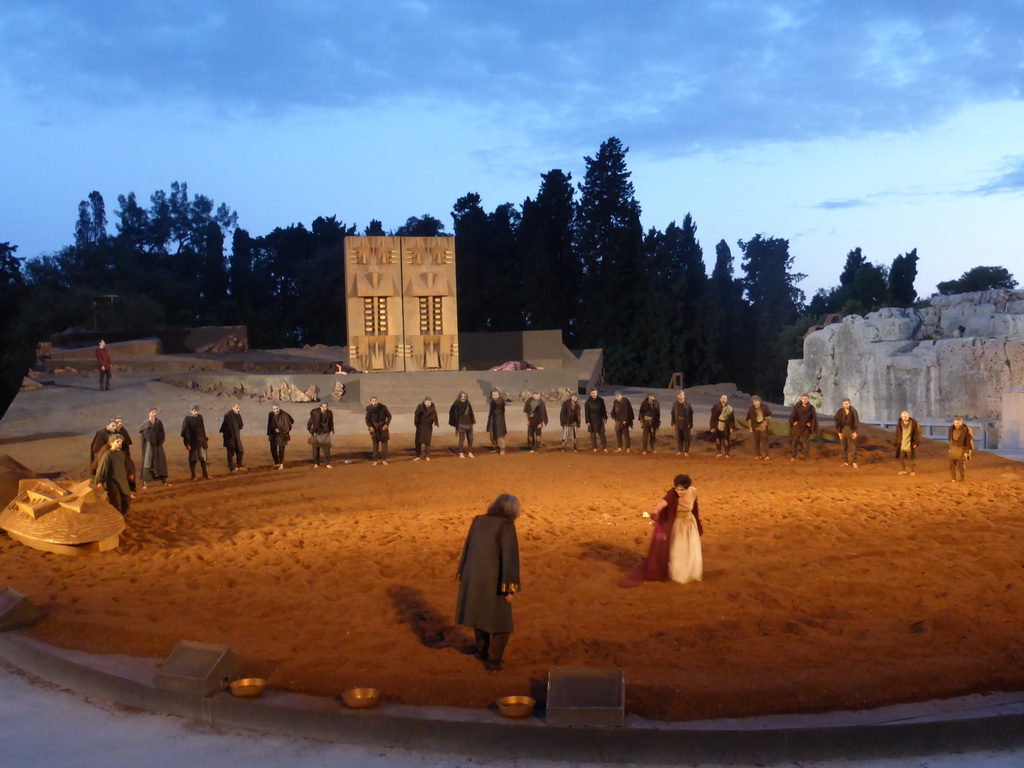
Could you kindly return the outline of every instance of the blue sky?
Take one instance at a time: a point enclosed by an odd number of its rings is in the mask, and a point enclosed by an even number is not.
[[[18,245],[20,257],[49,253],[72,241],[78,203],[94,189],[102,193],[112,218],[117,195],[134,191],[141,201],[176,180],[238,211],[240,225],[255,235],[323,215],[364,226],[375,217],[389,229],[426,212],[451,225],[451,205],[466,192],[479,192],[487,209],[536,195],[541,174],[558,167],[582,179],[585,158],[611,135],[624,141],[645,229],[693,215],[710,272],[715,243],[724,238],[731,246],[756,234],[788,238],[805,293],[837,283],[848,250],[860,246],[871,261],[888,264],[898,253],[919,249],[918,294],[979,264],[1006,266],[1024,283],[1024,0],[904,0],[675,1],[539,0],[511,1],[179,0],[169,3],[135,0],[3,0],[0,17],[0,240]]]

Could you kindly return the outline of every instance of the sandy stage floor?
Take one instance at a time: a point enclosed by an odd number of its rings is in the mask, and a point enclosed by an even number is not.
[[[331,695],[353,685],[379,687],[391,702],[483,707],[499,696],[540,690],[551,666],[623,667],[626,671],[628,712],[669,720],[852,708],[1024,687],[1020,618],[1024,610],[1024,466],[977,452],[966,484],[950,485],[941,443],[927,443],[915,477],[901,477],[887,447],[864,451],[859,471],[842,467],[833,447],[817,444],[813,461],[790,463],[780,440],[769,463],[756,462],[743,444],[729,461],[718,459],[703,441],[685,461],[668,449],[653,456],[514,452],[462,460],[448,453],[448,430],[442,430],[432,463],[410,461],[408,435],[395,435],[391,467],[370,467],[362,439],[349,439],[341,451],[356,463],[313,471],[302,439],[294,442],[286,471],[270,470],[265,440],[248,441],[249,474],[226,475],[221,449],[213,449],[215,477],[207,482],[185,482],[184,451],[169,438],[173,486],[139,493],[122,546],[114,552],[79,558],[45,554],[0,537],[0,583],[26,593],[48,616],[30,634],[48,643],[95,652],[164,658],[181,638],[228,644],[243,660],[246,673],[268,677],[272,687]],[[471,518],[505,490],[521,496],[525,513],[518,524],[524,588],[514,603],[516,627],[502,673],[489,673],[467,652],[471,633],[453,625],[456,562]],[[647,550],[651,527],[640,515],[661,497],[678,471],[689,472],[700,492],[706,581],[687,585],[661,583],[623,590],[618,582]],[[88,436],[16,441],[0,448],[24,463],[56,465],[87,454]]]

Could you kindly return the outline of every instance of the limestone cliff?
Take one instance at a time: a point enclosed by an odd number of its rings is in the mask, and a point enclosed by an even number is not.
[[[1024,291],[996,290],[932,298],[929,307],[918,309],[886,308],[862,317],[855,314],[805,337],[803,359],[789,361],[785,395],[786,403],[795,402],[803,391],[819,395],[824,413],[830,414],[840,407],[842,397],[849,397],[865,422],[894,420],[904,408],[920,419],[948,419],[957,414],[969,419],[1000,419],[1002,392],[1008,388],[1024,386]]]

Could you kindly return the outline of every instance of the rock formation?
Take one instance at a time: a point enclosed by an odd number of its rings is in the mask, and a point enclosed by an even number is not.
[[[946,420],[957,414],[967,419],[1000,420],[1004,390],[1024,386],[1024,291],[996,290],[931,298],[929,306],[918,309],[886,308],[862,317],[855,314],[805,337],[803,360],[790,360],[784,396],[787,403],[795,402],[804,391],[819,399],[826,414],[838,409],[843,397],[850,397],[865,422],[893,421],[904,408],[920,419]]]

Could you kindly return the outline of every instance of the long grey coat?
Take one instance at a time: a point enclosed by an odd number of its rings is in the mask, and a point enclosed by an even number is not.
[[[456,608],[456,623],[490,633],[513,632],[512,605],[504,599],[507,594],[519,591],[519,557],[518,542],[514,523],[501,516],[491,515],[478,515],[472,522],[463,550],[458,569],[458,577],[461,581]]]

